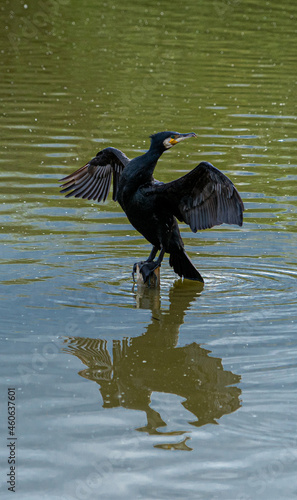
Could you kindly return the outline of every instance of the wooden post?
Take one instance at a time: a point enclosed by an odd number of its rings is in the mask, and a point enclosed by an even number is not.
[[[153,272],[145,283],[144,282],[142,274],[140,272],[138,264],[137,263],[136,269],[137,285],[140,285],[152,288],[155,288],[160,286],[160,266],[153,271]]]

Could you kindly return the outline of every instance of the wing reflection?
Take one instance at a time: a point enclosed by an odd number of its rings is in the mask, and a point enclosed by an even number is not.
[[[196,283],[182,284],[178,280],[171,289],[169,295],[170,306],[168,311],[161,311],[159,307],[159,299],[155,291],[146,289],[141,297],[136,298],[139,304],[144,303],[152,308],[152,319],[144,334],[140,336],[121,340],[114,340],[109,352],[106,340],[77,337],[71,337],[66,340],[67,345],[66,350],[79,358],[88,367],[78,373],[83,377],[98,383],[103,400],[103,408],[112,408],[120,406],[125,408],[145,411],[147,417],[147,425],[137,430],[153,434],[161,433],[158,429],[167,425],[158,412],[150,406],[152,393],[171,393],[184,398],[183,406],[196,417],[191,425],[200,426],[210,423],[214,424],[224,415],[236,411],[240,406],[240,389],[234,385],[240,381],[240,376],[224,369],[220,358],[208,356],[211,352],[194,342],[182,347],[177,347],[180,326],[183,324],[185,314],[191,303],[199,293]],[[181,447],[188,448],[182,440]],[[169,434],[183,434],[184,430],[179,432]],[[198,323],[196,332],[200,332]]]

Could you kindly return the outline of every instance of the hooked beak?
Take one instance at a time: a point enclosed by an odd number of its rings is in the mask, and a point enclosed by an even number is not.
[[[197,135],[193,132],[189,133],[181,134],[176,134],[174,138],[171,138],[169,142],[173,145],[177,144],[177,143],[182,141],[188,138],[193,137],[197,137]]]

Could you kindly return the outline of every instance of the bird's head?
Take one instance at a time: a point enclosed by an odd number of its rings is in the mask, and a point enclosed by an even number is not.
[[[188,138],[193,137],[197,137],[194,132],[181,134],[181,133],[169,131],[165,131],[154,134],[150,136],[151,140],[151,148],[157,148],[164,151],[170,148],[176,144]]]

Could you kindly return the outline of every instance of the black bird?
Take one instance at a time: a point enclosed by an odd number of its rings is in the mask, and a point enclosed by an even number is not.
[[[181,141],[191,137],[196,137],[195,133],[181,134],[177,132],[166,131],[151,135],[151,147],[146,153],[131,160],[121,151],[112,147],[108,147],[97,153],[96,157],[78,170],[62,179],[62,193],[68,192],[67,197],[73,196],[105,202],[109,192],[112,178],[113,178],[113,200],[118,201],[131,223],[153,246],[151,253],[146,261],[138,263],[145,282],[162,261],[165,253],[170,253],[169,264],[180,277],[203,282],[203,278],[186,254],[176,218],[189,225],[193,232],[224,223],[242,225],[244,205],[238,192],[232,182],[221,172],[211,164],[203,161],[190,172],[178,179],[168,183],[163,183],[154,179],[153,174],[158,160],[162,153]],[[158,258],[154,260],[158,251],[160,251]],[[135,263],[133,270],[133,278],[136,267]]]

